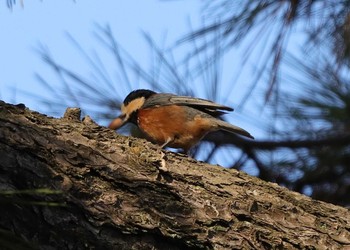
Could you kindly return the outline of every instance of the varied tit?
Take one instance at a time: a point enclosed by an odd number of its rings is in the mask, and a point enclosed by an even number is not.
[[[167,94],[157,93],[150,90],[140,89],[131,92],[125,99],[121,107],[121,115],[115,119],[110,123],[109,128],[114,129],[118,129],[128,122],[134,123],[144,134],[147,139],[154,143],[158,144],[162,147],[182,148],[186,152],[199,141],[208,133],[213,131],[222,130],[237,134],[254,139],[246,130],[219,119],[217,118],[226,112],[223,111],[233,111],[232,108],[218,104],[208,100],[184,96],[179,96],[171,94]]]

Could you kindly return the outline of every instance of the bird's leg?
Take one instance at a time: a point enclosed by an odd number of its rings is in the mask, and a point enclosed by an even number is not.
[[[166,142],[159,146],[162,148],[163,148],[168,144],[173,141],[173,139],[169,137],[168,137],[166,141],[164,141]]]

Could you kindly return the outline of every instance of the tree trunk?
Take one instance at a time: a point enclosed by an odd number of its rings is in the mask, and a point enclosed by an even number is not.
[[[43,249],[187,249],[191,248],[220,249],[335,249],[350,247],[350,213],[347,209],[315,200],[235,170],[230,170],[196,161],[184,155],[161,151],[159,147],[143,140],[118,135],[113,131],[97,125],[87,117],[81,122],[79,109],[68,109],[64,117],[58,120],[29,110],[22,105],[14,106],[0,102],[0,229],[0,244],[6,241],[17,244],[6,236],[10,232],[30,243],[31,247]]]

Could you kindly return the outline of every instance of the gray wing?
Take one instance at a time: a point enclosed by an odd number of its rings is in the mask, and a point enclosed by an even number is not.
[[[197,98],[186,96],[179,96],[171,94],[155,94],[148,98],[144,103],[143,108],[147,108],[157,106],[174,105],[178,105],[189,106],[197,109],[214,116],[219,116],[225,113],[221,110],[229,111],[233,111],[232,107],[228,107],[205,99]]]

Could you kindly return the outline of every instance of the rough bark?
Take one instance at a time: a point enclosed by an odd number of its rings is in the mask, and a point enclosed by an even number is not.
[[[9,196],[4,197],[4,190],[30,190],[43,188],[62,192],[50,195],[23,193],[1,203],[0,228],[14,233],[40,249],[188,249],[193,248],[216,249],[338,249],[350,247],[350,213],[348,209],[314,200],[272,183],[268,183],[240,172],[198,162],[184,155],[161,151],[159,147],[140,139],[121,136],[106,128],[98,126],[90,119],[79,120],[79,110],[71,109],[60,119],[51,118],[29,110],[21,105],[14,106],[0,102],[0,184],[2,201]],[[40,204],[44,200],[47,204]]]

